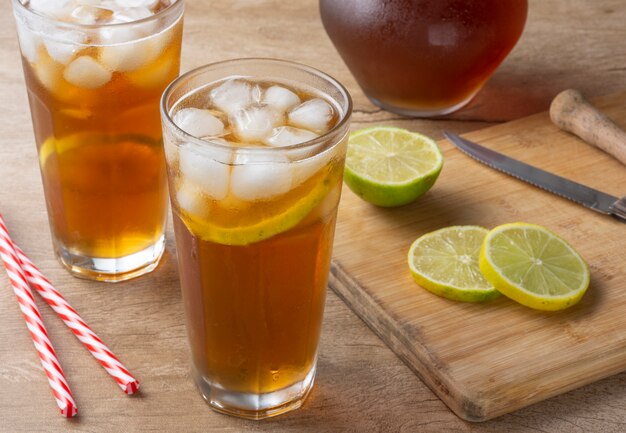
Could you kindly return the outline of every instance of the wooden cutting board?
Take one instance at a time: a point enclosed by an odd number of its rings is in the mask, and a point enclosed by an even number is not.
[[[340,207],[331,276],[331,287],[459,417],[472,421],[483,421],[540,401],[626,369],[626,224],[594,212],[486,167],[464,155],[445,140],[440,145],[445,157],[444,168],[434,188],[414,204],[394,209],[378,208],[365,203],[345,187]],[[540,312],[519,305],[504,297],[485,304],[459,303],[438,297],[414,284],[408,269],[406,256],[411,242],[424,233],[447,226],[472,224],[490,227],[513,221],[535,222],[552,229],[571,243],[587,261],[591,270],[591,285],[579,305],[560,312]],[[609,156],[552,125],[546,112],[467,134],[467,138],[520,160],[616,196],[626,195],[626,168]],[[626,91],[594,102],[620,125],[626,129]]]

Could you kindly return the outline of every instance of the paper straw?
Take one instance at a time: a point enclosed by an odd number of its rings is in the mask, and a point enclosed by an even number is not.
[[[0,216],[0,254],[30,334],[46,374],[55,399],[62,415],[69,418],[77,415],[77,408],[57,357],[44,325],[16,253],[15,249],[1,215]]]
[[[20,248],[16,246],[16,251],[28,282],[43,298],[103,367],[114,379],[126,394],[134,394],[139,388],[139,383],[123,365],[104,343],[91,329],[58,291],[54,288],[50,282],[29,259]]]

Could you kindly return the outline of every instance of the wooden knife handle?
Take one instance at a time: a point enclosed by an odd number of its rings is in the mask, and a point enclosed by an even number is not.
[[[562,129],[578,136],[586,142],[595,146],[608,153],[626,165],[626,132],[619,127],[608,117],[590,104],[578,90],[568,89],[558,94],[551,103],[550,110],[550,116],[553,123]]]

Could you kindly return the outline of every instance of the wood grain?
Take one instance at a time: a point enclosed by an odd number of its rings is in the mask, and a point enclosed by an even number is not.
[[[45,304],[39,304],[80,408],[79,418],[69,422],[59,417],[5,274],[0,273],[0,432],[14,433],[63,432],[396,432],[554,432],[558,433],[619,432],[626,430],[626,374],[620,374],[482,424],[469,424],[456,417],[379,338],[330,291],[328,297],[320,350],[320,363],[316,387],[302,409],[286,416],[259,423],[230,418],[210,411],[194,388],[189,373],[189,352],[185,334],[171,229],[165,259],[154,274],[116,286],[85,282],[69,276],[53,257],[42,190],[10,3],[0,4],[0,86],[3,110],[0,119],[0,207],[15,239],[101,337],[142,382],[141,396],[126,398]],[[445,120],[410,120],[382,111],[368,102],[326,36],[319,19],[316,0],[286,1],[276,0],[187,0],[182,67],[184,71],[209,62],[244,56],[282,57],[326,70],[347,86],[355,101],[354,128],[383,123],[406,127],[440,138],[442,128],[461,133],[547,109],[550,100],[564,88],[575,87],[590,97],[616,92],[625,82],[626,52],[623,48],[626,16],[623,0],[530,0],[528,24],[520,42],[470,107]]]
[[[625,224],[543,191],[470,160],[446,141],[441,141],[446,161],[440,179],[432,191],[412,205],[393,209],[374,208],[346,190],[341,203],[336,237],[332,287],[360,316],[427,384],[458,416],[471,421],[484,421],[626,369],[626,269]],[[405,257],[412,241],[426,232],[451,225],[479,225],[490,227],[513,221],[533,222],[548,227],[565,237],[585,257],[592,271],[591,287],[582,302],[566,311],[547,313],[530,310],[507,299],[501,299],[483,304],[465,304],[444,299],[418,288],[411,279]],[[553,125],[547,112],[467,134],[468,138],[500,152],[619,197],[626,192],[626,169],[615,160]],[[626,95],[626,90],[614,96],[602,98],[598,105],[621,124],[626,126]]]

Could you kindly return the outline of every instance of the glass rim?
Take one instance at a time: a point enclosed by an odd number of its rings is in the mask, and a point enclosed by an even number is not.
[[[115,28],[117,29],[151,22],[179,11],[182,16],[184,5],[184,0],[174,0],[169,6],[150,16],[133,21],[128,22],[116,23],[90,24],[85,24],[63,21],[53,17],[48,16],[37,11],[27,8],[22,2],[22,0],[12,0],[15,9],[16,7],[24,14],[46,22],[59,28],[74,30],[90,30],[108,28]]]
[[[283,152],[299,149],[313,148],[327,141],[329,137],[335,134],[349,122],[353,106],[352,98],[346,88],[337,80],[324,72],[307,65],[287,60],[272,58],[251,57],[231,59],[210,63],[193,69],[179,76],[168,85],[161,97],[160,107],[161,115],[169,128],[173,128],[186,141],[202,147],[214,148],[220,151],[229,152],[233,150],[232,146],[202,139],[194,136],[181,129],[173,120],[166,106],[168,98],[175,89],[191,77],[209,69],[230,64],[259,62],[276,64],[296,68],[321,78],[328,82],[337,89],[344,96],[346,103],[341,105],[344,111],[339,120],[332,128],[314,139],[291,145],[279,147],[238,146],[236,150],[257,154]]]

